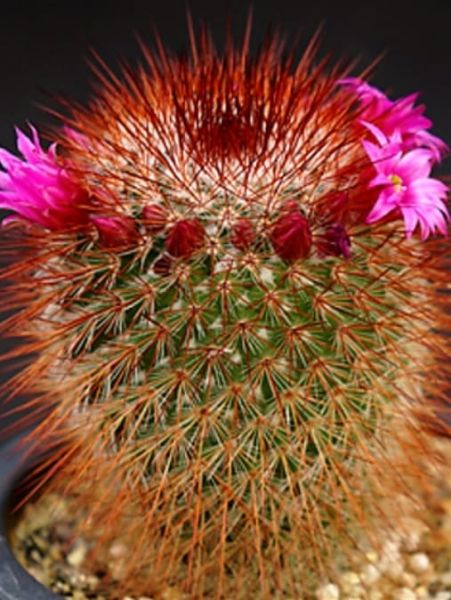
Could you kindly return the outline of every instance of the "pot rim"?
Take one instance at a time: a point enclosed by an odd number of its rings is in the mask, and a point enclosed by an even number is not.
[[[22,567],[13,554],[6,533],[6,516],[9,503],[16,485],[31,466],[32,459],[26,456],[26,445],[20,443],[24,436],[18,436],[0,446],[0,600],[61,600],[62,597],[47,589]]]

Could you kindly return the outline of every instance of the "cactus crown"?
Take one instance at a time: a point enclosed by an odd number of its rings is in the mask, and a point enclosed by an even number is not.
[[[240,50],[230,46],[222,58],[203,31],[188,58],[172,57],[159,44],[156,56],[144,47],[146,66],[117,77],[100,65],[96,72],[101,86],[87,108],[71,105],[56,139],[63,152],[43,151],[34,130],[34,144],[20,133],[23,179],[34,184],[34,196],[22,191],[11,206],[13,159],[4,153],[0,158],[11,174],[1,198],[20,215],[4,225],[5,249],[24,255],[3,273],[15,283],[3,293],[15,312],[2,327],[27,341],[7,356],[34,359],[8,382],[13,396],[25,390],[33,395],[25,410],[45,417],[33,435],[41,442],[55,446],[52,484],[74,497],[87,515],[86,525],[100,541],[121,535],[132,540],[131,565],[123,586],[155,591],[167,583],[179,586],[195,597],[279,597],[306,587],[309,573],[324,573],[336,560],[336,546],[344,552],[356,529],[368,526],[381,510],[380,497],[407,490],[411,476],[421,480],[416,454],[428,444],[417,415],[430,412],[423,398],[443,395],[445,377],[439,360],[445,350],[436,329],[447,325],[437,290],[443,283],[443,241],[435,237],[422,244],[414,234],[419,227],[423,238],[445,229],[444,185],[427,175],[445,145],[426,131],[429,123],[411,97],[394,103],[368,85],[346,78],[346,68],[313,63],[316,42],[311,43],[297,65],[274,37],[255,59],[249,53],[249,27]],[[424,207],[416,199],[405,165],[409,161],[421,167]],[[384,515],[386,524],[398,517],[392,506]]]

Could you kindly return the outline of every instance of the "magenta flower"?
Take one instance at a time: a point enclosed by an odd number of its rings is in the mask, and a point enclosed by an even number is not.
[[[359,122],[363,124],[370,123],[377,126],[386,137],[390,137],[397,131],[401,136],[404,151],[419,147],[427,147],[431,152],[434,160],[439,161],[442,155],[447,149],[447,145],[440,139],[427,131],[432,125],[432,121],[424,116],[425,105],[414,106],[419,94],[415,93],[395,101],[391,100],[379,90],[358,78],[349,77],[339,81],[339,83],[348,87],[358,96],[361,106],[361,115]]]
[[[56,144],[52,144],[47,151],[42,149],[37,131],[34,127],[30,125],[32,139],[28,138],[22,131],[16,128],[18,149],[22,155],[23,159],[18,158],[4,149],[0,149],[0,163],[6,172],[0,172],[0,208],[12,210],[21,217],[31,222],[52,230],[61,230],[88,224],[88,214],[89,196],[71,176],[65,166],[60,165],[56,155]]]
[[[391,141],[385,138],[380,130],[377,137],[379,141],[385,142],[381,147],[367,141],[363,142],[366,151],[377,173],[375,177],[369,182],[369,187],[381,187],[380,193],[376,202],[366,219],[369,224],[381,219],[394,210],[400,210],[404,219],[407,237],[411,237],[418,224],[421,231],[421,237],[423,241],[437,230],[445,236],[447,232],[447,223],[449,216],[444,200],[447,195],[447,186],[438,180],[429,177],[433,161],[433,157],[429,149],[416,148],[403,154],[400,150],[398,140]]]
[[[376,88],[370,85],[362,79],[355,77],[349,77],[338,80],[338,83],[349,88],[358,96],[364,115],[364,119],[372,121],[390,110],[393,104],[393,102],[389,100],[385,94]]]

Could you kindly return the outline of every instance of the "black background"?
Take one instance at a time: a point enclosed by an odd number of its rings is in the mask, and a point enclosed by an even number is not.
[[[152,29],[157,27],[167,47],[176,52],[187,45],[186,6],[185,0],[70,0],[25,2],[20,0],[11,0],[0,12],[0,145],[13,149],[15,142],[13,125],[25,126],[27,118],[41,125],[48,117],[36,107],[36,103],[52,104],[45,92],[61,92],[78,100],[87,99],[91,76],[86,63],[90,47],[94,48],[114,67],[122,57],[133,63],[141,56],[133,33],[138,32],[147,43],[152,43]],[[250,5],[254,10],[254,48],[261,42],[268,27],[273,24],[290,37],[300,36],[305,42],[319,25],[323,25],[322,49],[337,56],[360,57],[362,68],[381,54],[386,53],[374,76],[373,83],[397,96],[418,90],[435,125],[434,131],[449,142],[451,137],[451,1],[425,0],[418,2],[375,1],[275,0],[267,2],[192,0],[188,4],[195,21],[208,23],[218,44],[223,41],[225,14],[231,14],[237,35],[242,30]]]
[[[24,128],[28,119],[41,128],[50,118],[38,107],[38,103],[55,106],[48,94],[59,93],[85,102],[89,95],[89,82],[92,78],[87,63],[90,48],[95,48],[114,69],[122,58],[134,64],[141,57],[134,33],[139,33],[143,40],[152,46],[153,28],[157,28],[165,44],[175,52],[187,48],[186,3],[182,0],[125,0],[121,2],[96,0],[44,1],[29,2],[0,0],[0,145],[11,150],[15,148],[14,124]],[[374,74],[373,83],[396,97],[419,91],[427,109],[427,114],[434,122],[434,132],[451,144],[451,1],[427,0],[416,2],[295,0],[272,0],[269,3],[254,1],[253,48],[257,48],[270,26],[276,26],[291,39],[299,36],[304,44],[319,26],[323,26],[322,51],[341,57],[359,58],[362,69],[384,52],[384,56]],[[238,38],[243,29],[251,3],[246,1],[191,0],[188,4],[195,22],[206,21],[219,47],[224,42],[225,15],[230,15]],[[449,158],[441,167],[441,173],[451,173],[451,162]],[[7,348],[3,341],[0,352]],[[0,307],[0,313],[8,307]]]

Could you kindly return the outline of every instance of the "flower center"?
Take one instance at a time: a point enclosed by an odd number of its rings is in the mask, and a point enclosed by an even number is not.
[[[390,181],[391,181],[396,192],[398,192],[402,191],[403,187],[403,181],[401,177],[398,175],[394,174],[390,176],[389,177]]]

